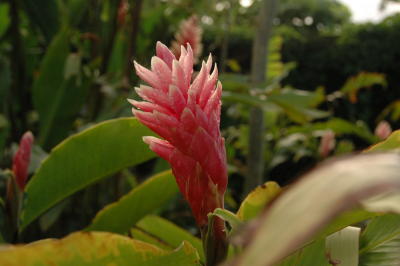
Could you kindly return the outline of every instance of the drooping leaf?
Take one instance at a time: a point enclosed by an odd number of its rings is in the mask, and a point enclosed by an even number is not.
[[[118,201],[107,206],[98,213],[87,230],[94,231],[106,231],[118,233],[127,233],[140,219],[158,209],[167,203],[178,194],[178,188],[175,180],[170,170],[168,170],[150,178],[132,190]]]
[[[197,250],[200,257],[200,260],[204,262],[204,253],[201,240],[193,235],[187,231],[167,220],[158,216],[152,215],[148,215],[138,222],[136,226],[132,231],[134,237],[145,241],[140,233],[141,232],[149,236],[153,236],[153,238],[161,244],[157,244],[162,247],[162,243],[171,247],[174,248],[178,247],[183,241],[187,241]]]
[[[305,123],[317,119],[326,117],[330,114],[328,112],[317,110],[307,105],[314,105],[320,101],[318,92],[315,95],[307,94],[307,92],[288,90],[290,92],[279,93],[268,95],[258,95],[254,96],[244,93],[240,93],[228,91],[225,91],[222,96],[223,100],[242,103],[261,108],[265,110],[275,109],[277,108],[286,113],[290,119],[298,123]]]
[[[328,222],[341,213],[354,207],[365,199],[391,191],[400,191],[400,155],[393,153],[387,154],[373,154],[350,157],[326,163],[304,177],[277,198],[258,222],[259,227],[242,231],[242,235],[237,241],[250,243],[242,254],[237,258],[236,265],[246,265],[259,266],[272,265],[308,243]],[[382,211],[377,209],[370,211]],[[251,235],[250,239],[245,238]]]
[[[400,215],[392,214],[388,214],[383,216],[372,219],[368,224],[361,236],[360,245],[360,265],[365,266],[386,266],[397,265],[400,261]]]
[[[66,139],[56,147],[52,151],[42,164],[26,187],[26,199],[22,215],[21,227],[23,228],[48,209],[53,206],[58,202],[85,187],[97,181],[122,169],[145,161],[155,156],[142,141],[142,136],[147,135],[153,135],[153,133],[141,124],[134,118],[122,118],[107,121],[96,125],[85,130]]]
[[[371,133],[367,127],[362,124],[355,124],[339,118],[334,118],[324,122],[319,122],[302,126],[295,126],[287,129],[289,134],[294,133],[311,133],[318,130],[327,130],[329,129],[333,131],[338,135],[347,134],[353,134],[358,136],[371,143],[375,143],[378,139],[375,135]]]
[[[358,252],[359,250],[359,238],[361,229],[357,227],[353,227],[349,226],[327,237],[326,242],[326,252],[328,257],[330,261],[341,263],[338,265],[345,266],[358,266],[359,256]]]
[[[382,111],[379,115],[377,119],[377,121],[381,121],[388,117],[393,121],[398,121],[398,120],[400,117],[400,100],[396,100],[390,104],[386,107]]]
[[[281,192],[281,188],[279,186],[276,182],[267,182],[260,186],[259,186],[249,193],[249,194],[243,201],[237,213],[238,218],[243,221],[247,221],[254,218],[265,208],[268,203],[272,200]]]
[[[320,88],[312,92],[308,91],[300,90],[286,88],[268,96],[269,99],[274,102],[280,102],[295,105],[301,107],[316,107],[325,100],[324,88]]]
[[[369,88],[373,86],[374,85],[379,85],[385,87],[387,86],[386,78],[384,74],[367,72],[361,72],[359,74],[348,79],[345,84],[341,89],[341,91],[347,95],[352,103],[358,102],[357,101],[357,94],[360,89],[365,88]]]
[[[47,149],[52,147],[66,137],[82,105],[85,101],[88,88],[90,82],[88,78],[80,77],[80,62],[81,58],[78,53],[70,53],[69,46],[69,40],[72,35],[72,30],[65,28],[55,36],[48,49],[43,59],[39,69],[39,74],[32,87],[34,105],[39,115],[39,131],[38,142]]]
[[[173,266],[200,265],[197,252],[188,242],[183,242],[176,250],[170,251],[166,251],[149,244],[123,236],[102,232],[85,233],[79,232],[70,235],[60,240],[50,239],[43,240],[26,245],[10,246],[5,247],[0,250],[0,264],[12,266],[23,265],[29,266],[52,265],[132,265],[150,266],[167,265]]]

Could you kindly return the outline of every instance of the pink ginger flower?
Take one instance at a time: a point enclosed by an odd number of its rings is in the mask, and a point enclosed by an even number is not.
[[[387,121],[383,120],[384,121],[379,122],[375,130],[375,135],[379,137],[382,140],[387,139],[385,138],[389,137],[392,132],[392,129],[390,125]]]
[[[25,187],[28,174],[28,169],[30,161],[31,154],[31,150],[34,139],[33,134],[29,131],[22,136],[20,142],[19,147],[16,153],[13,158],[13,163],[12,170],[14,174],[16,182],[19,187],[22,192]]]
[[[201,54],[202,50],[201,38],[202,40],[202,29],[199,25],[198,19],[196,15],[193,15],[189,18],[181,22],[179,31],[175,35],[175,40],[171,44],[171,50],[174,55],[178,60],[180,58],[181,50],[181,46],[187,47],[186,46],[188,43],[192,48],[195,60],[196,63],[198,58]]]
[[[323,157],[327,157],[329,154],[334,148],[336,143],[335,138],[335,134],[333,131],[329,130],[330,131],[326,131],[322,137],[319,148],[319,154]]]
[[[220,123],[221,96],[222,88],[221,84],[218,80],[218,71],[215,65],[211,74],[212,65],[211,54],[207,61],[202,63],[202,67],[196,78],[191,83],[193,70],[193,52],[189,43],[186,50],[182,45],[179,60],[176,60],[172,52],[159,41],[156,48],[156,54],[151,61],[151,70],[145,68],[135,62],[136,71],[138,76],[151,86],[140,85],[135,91],[146,101],[141,102],[130,100],[130,103],[140,110],[133,108],[133,112],[139,121],[157,133],[162,139],[151,137],[144,137],[144,141],[149,144],[150,148],[160,156],[169,162],[181,192],[190,205],[198,225],[201,229],[207,225],[208,219],[207,215],[216,208],[223,208],[224,195],[227,185],[227,179],[226,158],[224,140],[221,136],[219,127]],[[222,233],[224,226],[222,222],[218,226]]]

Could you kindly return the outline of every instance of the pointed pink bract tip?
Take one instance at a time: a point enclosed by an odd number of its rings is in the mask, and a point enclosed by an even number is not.
[[[31,151],[34,139],[32,132],[28,131],[22,137],[20,141],[19,147],[16,153],[13,158],[13,163],[12,170],[14,174],[16,183],[23,192],[26,182],[28,175],[28,171],[31,155]]]

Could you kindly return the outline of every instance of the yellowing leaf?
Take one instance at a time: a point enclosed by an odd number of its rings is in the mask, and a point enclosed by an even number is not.
[[[258,215],[266,205],[280,193],[281,189],[276,182],[266,182],[266,183],[254,189],[246,198],[242,203],[237,213],[238,218],[244,221],[250,220]]]
[[[161,265],[166,266],[185,265],[199,265],[199,258],[197,252],[188,242],[184,242],[176,249],[172,251],[166,251],[150,244],[128,238],[124,236],[101,232],[89,233],[78,232],[59,240],[53,239],[48,239],[25,245],[5,246],[0,251],[0,265],[14,266],[18,266],[22,265],[27,266],[32,265],[36,266],[47,265],[105,265],[126,265],[155,266]]]
[[[400,130],[396,130],[398,131],[393,132],[387,139],[372,146],[366,150],[366,152],[381,151],[399,150],[400,148]]]

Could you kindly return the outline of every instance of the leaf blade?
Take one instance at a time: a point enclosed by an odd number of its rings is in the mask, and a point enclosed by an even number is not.
[[[42,265],[106,265],[114,264],[123,265],[143,265],[147,266],[166,265],[199,265],[197,252],[188,242],[184,242],[178,249],[169,252],[160,249],[155,246],[139,241],[128,238],[124,236],[101,232],[88,233],[78,232],[59,240],[49,239],[43,240],[26,245],[6,247],[0,251],[0,265],[33,265],[37,266]]]
[[[129,231],[140,219],[149,214],[176,196],[179,192],[172,172],[168,170],[150,178],[143,183],[136,187],[118,201],[108,205],[99,212],[95,217],[92,222],[86,230],[93,231],[107,231],[117,233],[124,233]]]
[[[107,121],[96,125],[70,137],[65,140],[53,149],[50,155],[44,160],[39,168],[26,187],[26,197],[22,217],[21,230],[46,210],[66,197],[98,180],[129,166],[142,162],[155,156],[142,141],[142,135],[153,135],[153,133],[141,124],[134,118],[121,118]]]

